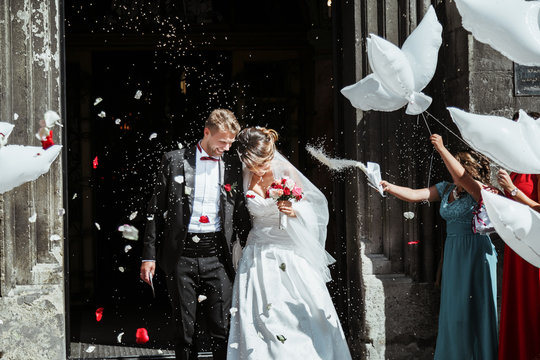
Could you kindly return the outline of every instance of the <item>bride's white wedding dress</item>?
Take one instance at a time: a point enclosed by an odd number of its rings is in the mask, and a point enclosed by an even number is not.
[[[227,359],[245,359],[268,360],[273,359],[332,360],[345,360],[351,357],[337,314],[326,286],[325,280],[318,269],[310,264],[306,257],[302,257],[290,234],[302,220],[302,216],[288,219],[288,230],[279,230],[278,225],[279,212],[273,199],[265,199],[249,189],[246,199],[253,225],[238,266],[234,287],[231,314],[231,325]],[[297,214],[301,215],[303,199],[293,205]]]

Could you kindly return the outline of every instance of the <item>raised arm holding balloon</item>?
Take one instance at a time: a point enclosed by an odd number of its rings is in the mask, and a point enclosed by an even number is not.
[[[441,200],[440,213],[447,223],[447,235],[444,247],[439,325],[435,356],[436,360],[449,359],[495,359],[497,355],[496,267],[497,255],[489,237],[472,231],[473,210],[477,204],[483,184],[489,183],[489,167],[487,161],[473,152],[465,151],[457,153],[455,157],[445,148],[440,136],[435,134],[429,139],[441,156],[454,182],[441,182],[429,188],[415,189],[398,186],[384,181],[380,182],[385,191],[407,202],[436,201]]]

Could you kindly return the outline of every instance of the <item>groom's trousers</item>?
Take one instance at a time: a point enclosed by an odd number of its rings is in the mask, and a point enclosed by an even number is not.
[[[198,234],[201,239],[200,243],[184,250],[176,265],[175,271],[167,277],[167,286],[173,310],[177,332],[175,352],[177,359],[188,360],[197,358],[197,352],[193,345],[197,310],[197,306],[201,306],[203,315],[208,326],[208,332],[212,339],[213,360],[225,360],[226,356],[229,327],[229,312],[232,299],[232,282],[226,270],[223,259],[219,254],[219,246],[212,249],[205,240],[204,235]],[[222,243],[216,240],[216,244]]]

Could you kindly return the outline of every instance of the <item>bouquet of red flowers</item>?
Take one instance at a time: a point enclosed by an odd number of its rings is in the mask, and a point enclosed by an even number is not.
[[[275,180],[269,187],[266,193],[266,198],[271,198],[277,202],[280,201],[289,201],[294,200],[298,201],[302,199],[303,195],[303,191],[302,188],[298,187],[294,181],[287,177],[285,177],[280,180]],[[286,229],[287,216],[286,214],[280,213],[279,222],[279,229]]]

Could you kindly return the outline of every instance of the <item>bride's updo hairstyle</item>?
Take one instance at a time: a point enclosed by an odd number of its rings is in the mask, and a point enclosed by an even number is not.
[[[253,169],[273,159],[276,148],[275,142],[278,140],[278,134],[275,130],[259,127],[252,127],[241,130],[237,136],[238,147],[237,148],[240,159],[247,167]]]

